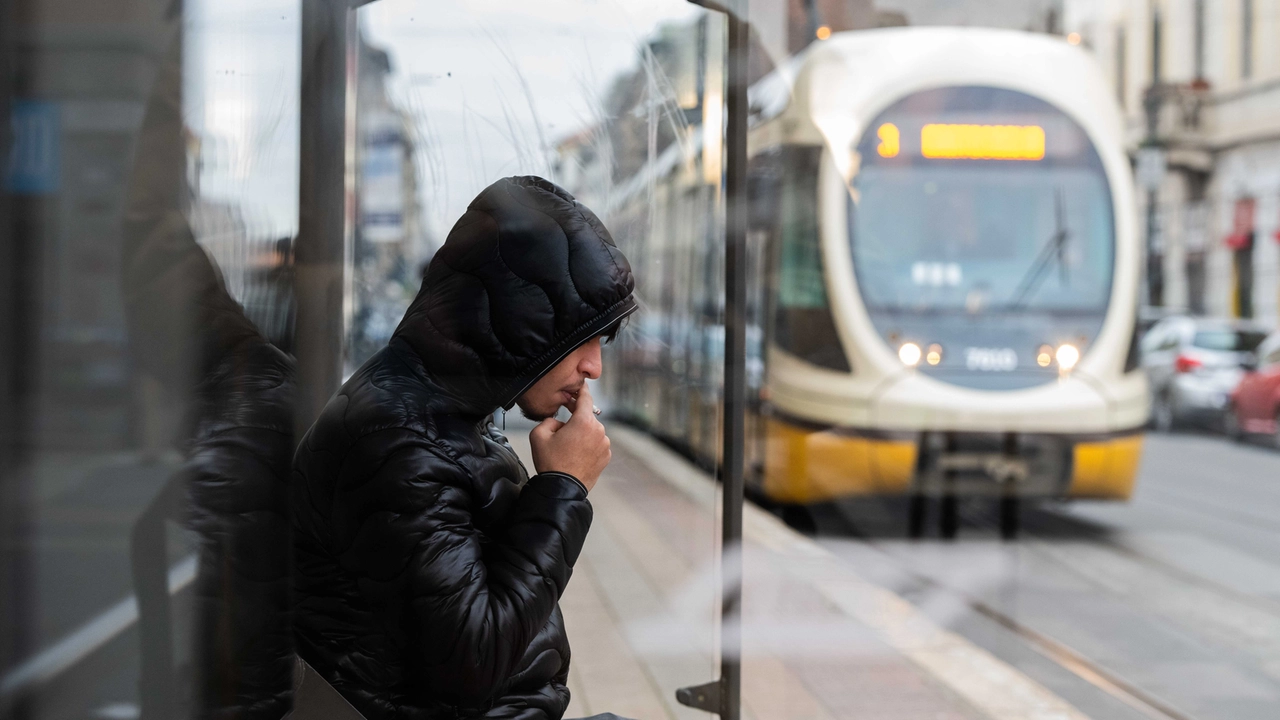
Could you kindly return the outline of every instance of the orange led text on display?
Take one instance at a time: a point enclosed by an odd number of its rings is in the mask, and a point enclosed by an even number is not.
[[[921,153],[926,159],[1028,160],[1042,160],[1045,155],[1045,132],[1041,126],[956,124],[935,124],[925,124],[921,130]]]
[[[881,157],[890,158],[898,156],[900,148],[900,132],[897,126],[891,123],[885,123],[880,126],[877,131],[877,136],[880,141],[877,151]]]

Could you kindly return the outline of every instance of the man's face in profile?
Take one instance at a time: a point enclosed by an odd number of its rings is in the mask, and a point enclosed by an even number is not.
[[[575,410],[577,395],[587,378],[598,379],[601,374],[601,337],[595,337],[567,356],[520,397],[517,403],[525,417],[536,422],[554,416],[562,405],[571,411]]]

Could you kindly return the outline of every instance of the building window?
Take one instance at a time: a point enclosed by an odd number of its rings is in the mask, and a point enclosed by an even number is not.
[[[1195,0],[1194,9],[1194,79],[1200,80],[1205,78],[1205,46],[1206,42],[1205,25],[1205,0]]]
[[[1241,0],[1242,5],[1241,26],[1241,65],[1240,76],[1243,81],[1252,77],[1253,66],[1254,4],[1253,0]]]
[[[1232,251],[1233,289],[1233,297],[1232,316],[1242,318],[1253,318],[1254,256],[1255,235],[1254,228],[1254,217],[1256,206],[1256,199],[1249,197],[1237,199],[1234,207],[1232,232],[1226,239],[1225,245]]]
[[[1206,252],[1201,248],[1200,250],[1188,250],[1185,255],[1185,268],[1187,292],[1187,309],[1193,315],[1206,315],[1206,287],[1207,271]]]
[[[839,339],[826,290],[819,225],[818,182],[822,147],[788,146],[756,156],[749,171],[749,183],[754,193],[764,201],[753,212],[752,224],[766,231],[772,255],[771,292],[773,309],[772,335],[779,348],[813,365],[845,373],[852,370]]]
[[[1206,295],[1207,283],[1207,250],[1209,246],[1209,208],[1206,199],[1209,175],[1204,173],[1188,173],[1186,177],[1187,185],[1183,227],[1184,231],[1185,267],[1188,311],[1194,315],[1204,315],[1207,311]]]
[[[1127,44],[1126,31],[1122,25],[1116,28],[1115,53],[1115,84],[1118,100],[1122,108],[1126,106],[1127,88]]]
[[[1162,80],[1163,40],[1163,22],[1161,10],[1157,7],[1153,12],[1151,28],[1151,76],[1153,85],[1158,85]]]

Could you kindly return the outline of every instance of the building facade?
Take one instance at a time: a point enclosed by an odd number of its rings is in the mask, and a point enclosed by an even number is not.
[[[1066,0],[1063,21],[1070,38],[1092,49],[1112,84],[1126,120],[1129,148],[1135,159],[1145,154],[1150,160],[1140,173],[1139,211],[1149,218],[1148,245],[1152,260],[1148,304],[1200,314],[1251,318],[1275,326],[1280,310],[1280,0]]]
[[[418,175],[415,160],[418,147],[415,119],[392,94],[388,81],[393,69],[390,53],[360,38],[354,115],[356,143],[355,152],[356,194],[354,206],[350,292],[351,320],[349,324],[346,367],[351,372],[386,344],[420,284],[421,270],[434,251],[423,225]]]

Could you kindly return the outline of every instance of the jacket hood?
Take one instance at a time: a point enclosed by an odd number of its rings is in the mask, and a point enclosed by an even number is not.
[[[567,355],[635,310],[631,267],[598,217],[563,189],[540,177],[505,177],[486,188],[471,203],[432,260],[420,290],[392,337],[406,342],[422,360],[427,374],[467,412],[484,416],[499,407],[509,409],[519,396]]]

